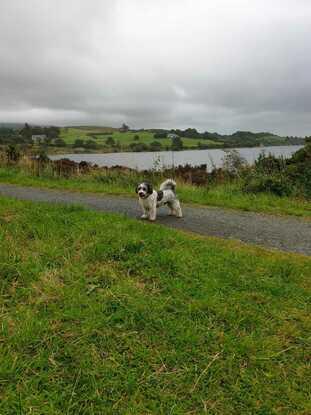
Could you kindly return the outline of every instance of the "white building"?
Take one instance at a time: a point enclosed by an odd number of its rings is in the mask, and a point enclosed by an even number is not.
[[[42,143],[46,140],[47,136],[45,134],[41,134],[39,135],[32,135],[32,141],[34,144],[38,144]]]
[[[173,133],[170,133],[166,136],[170,139],[178,138],[179,136],[177,134]]]

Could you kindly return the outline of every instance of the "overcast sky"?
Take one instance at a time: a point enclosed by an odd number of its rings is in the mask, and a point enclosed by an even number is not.
[[[311,135],[311,0],[0,0],[0,122],[28,122],[33,123],[117,125],[125,121],[133,128],[153,127],[174,128],[196,127],[200,131],[215,131],[229,133],[239,130],[270,131],[285,135]]]

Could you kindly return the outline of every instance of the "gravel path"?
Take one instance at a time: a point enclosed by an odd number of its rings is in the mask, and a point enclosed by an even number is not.
[[[184,218],[180,219],[168,216],[165,207],[159,210],[157,222],[167,226],[206,235],[238,240],[249,243],[285,251],[311,255],[311,222],[295,218],[274,216],[208,207],[204,208],[183,206]],[[13,197],[24,200],[64,203],[69,204],[76,203],[98,211],[121,213],[133,218],[138,218],[141,213],[137,201],[134,199],[123,197],[53,190],[26,187],[4,184],[0,184],[0,195]]]

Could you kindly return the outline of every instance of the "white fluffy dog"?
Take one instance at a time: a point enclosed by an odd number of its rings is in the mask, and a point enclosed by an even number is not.
[[[143,182],[139,184],[136,188],[136,192],[139,197],[139,203],[143,211],[142,219],[148,219],[155,222],[157,213],[157,208],[163,205],[167,205],[170,210],[170,214],[180,218],[182,217],[182,212],[181,208],[180,203],[176,195],[176,183],[172,179],[168,179],[161,184],[159,191],[154,190],[152,185],[147,182]]]

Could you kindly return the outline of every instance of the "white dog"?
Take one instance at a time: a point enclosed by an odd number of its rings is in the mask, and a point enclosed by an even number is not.
[[[168,179],[161,184],[159,191],[155,191],[150,183],[146,182],[140,183],[136,188],[136,192],[139,197],[139,203],[142,208],[143,212],[142,219],[148,219],[152,221],[156,220],[157,211],[157,207],[164,205],[168,206],[170,210],[170,214],[180,218],[182,217],[182,212],[180,204],[175,192],[176,190],[176,183],[172,179]]]

